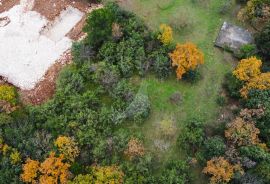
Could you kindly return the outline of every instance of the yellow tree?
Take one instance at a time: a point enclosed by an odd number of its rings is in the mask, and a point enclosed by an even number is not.
[[[203,169],[203,173],[211,175],[210,182],[211,184],[222,183],[227,183],[231,180],[233,176],[235,171],[240,171],[240,173],[242,173],[242,169],[241,169],[240,165],[233,165],[228,162],[224,157],[215,157],[208,161],[207,162],[207,166]]]
[[[75,143],[74,139],[66,136],[59,136],[54,143],[55,145],[59,150],[65,157],[67,159],[73,162],[75,159],[79,154],[79,149],[76,142]]]
[[[233,71],[233,75],[237,76],[235,77],[242,81],[247,81],[255,77],[256,77],[261,74],[261,71],[262,61],[256,58],[256,57],[252,57],[247,59],[242,59],[239,63],[235,70]]]
[[[131,138],[128,143],[127,149],[126,149],[124,153],[126,154],[124,155],[127,155],[129,159],[133,159],[134,157],[143,156],[145,154],[145,150],[143,145],[139,140],[135,138]]]
[[[23,172],[23,175],[22,173],[21,177],[24,182],[31,183],[37,183],[38,172],[40,163],[38,161],[32,160],[28,158],[22,168]]]
[[[248,96],[249,91],[253,89],[262,90],[266,90],[270,89],[270,72],[266,72],[268,73],[262,73],[259,75],[249,80],[243,87],[240,91],[242,97],[247,98]]]
[[[61,184],[66,184],[70,175],[70,174],[68,170],[70,166],[69,164],[63,162],[64,158],[64,155],[60,155],[59,157],[56,157],[54,152],[53,152],[48,156],[50,157],[46,158],[44,162],[40,163],[37,161],[29,159],[28,158],[26,162],[23,166],[23,172],[21,175],[21,177],[24,182],[31,183],[36,184],[34,183],[45,184],[57,184],[59,180]]]
[[[91,173],[89,174],[83,175],[79,175],[75,177],[73,181],[69,181],[68,184],[122,184],[123,182],[124,174],[120,169],[118,166],[113,165],[111,166],[95,166],[91,167]]]
[[[177,67],[176,72],[178,80],[179,79],[183,78],[182,77],[187,71],[196,69],[197,66],[204,63],[204,57],[203,53],[199,50],[195,44],[191,43],[186,43],[182,45],[181,44],[177,44],[176,46],[176,49],[171,53],[169,55],[172,61],[172,65],[173,67]]]
[[[173,32],[171,27],[165,24],[161,24],[160,27],[160,34],[158,35],[158,39],[165,45],[169,45],[173,40]]]
[[[256,128],[253,122],[246,122],[241,118],[237,117],[236,119],[227,125],[227,129],[225,131],[225,136],[229,142],[230,142],[239,146],[256,144],[260,142],[259,141],[258,135],[260,132],[258,128]]]
[[[44,162],[40,164],[40,166],[39,170],[41,174],[40,178],[39,179],[40,184],[55,184],[59,183],[57,181],[59,180],[61,184],[63,184],[67,183],[69,177],[69,173],[70,174],[68,170],[70,166],[69,164],[63,162],[64,158],[64,155],[61,154],[59,157],[55,157],[55,153],[53,152],[48,156],[50,157],[46,158]]]

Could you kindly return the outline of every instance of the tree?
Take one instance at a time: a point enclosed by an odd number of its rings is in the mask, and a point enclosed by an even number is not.
[[[177,67],[176,72],[178,80],[179,79],[181,79],[184,74],[188,71],[191,70],[195,70],[198,66],[199,64],[203,64],[204,62],[204,56],[202,52],[197,48],[197,46],[192,43],[189,43],[189,42],[182,45],[181,44],[177,44],[175,50],[171,53],[169,55],[172,61],[172,65],[173,67]]]
[[[58,183],[57,181],[59,180],[61,184],[63,184],[67,183],[69,176],[69,172],[68,170],[70,166],[69,164],[63,162],[64,158],[64,155],[61,154],[59,157],[55,157],[55,153],[53,152],[51,153],[50,153],[49,157],[45,159],[45,161],[40,164],[40,166],[39,170],[41,174],[40,178],[39,179],[40,184],[50,184]]]
[[[124,174],[120,169],[118,166],[112,165],[114,166],[95,166],[91,167],[91,171],[90,174],[83,175],[79,175],[75,177],[73,181],[69,182],[69,184],[106,184],[122,184],[123,182]]]
[[[270,8],[270,4],[269,0],[248,0],[247,3],[246,7],[242,8],[238,15],[238,18],[243,21],[248,20],[250,21],[256,19],[267,20],[270,16],[269,10]]]
[[[226,146],[223,139],[220,137],[215,136],[217,137],[212,137],[205,140],[204,143],[205,151],[205,155],[207,159],[214,157],[221,156],[225,153],[226,147]]]
[[[165,184],[187,184],[192,182],[192,177],[189,171],[190,168],[186,162],[179,160],[172,160],[167,164],[162,172],[161,176],[159,177],[158,178],[156,183]]]
[[[203,122],[200,122],[202,121],[195,119],[193,119],[186,122],[186,126],[184,128],[181,132],[183,132],[179,135],[178,139],[178,143],[180,147],[184,147],[188,152],[195,153],[200,146],[202,146],[205,136],[203,126]]]
[[[15,105],[17,101],[17,95],[14,87],[9,85],[3,84],[5,85],[1,84],[3,85],[0,84],[0,100],[6,101],[7,102],[11,104],[11,105]]]
[[[112,26],[115,18],[115,14],[114,13],[110,7],[106,7],[99,9],[95,10],[87,17],[86,24],[83,30],[87,33],[87,36],[86,41],[91,45],[98,47],[105,41],[109,39],[112,35]]]
[[[259,53],[263,55],[265,59],[269,60],[270,58],[270,21],[263,29],[263,30],[256,35],[255,40],[257,46],[259,51]]]
[[[59,136],[54,143],[55,145],[59,150],[65,157],[67,159],[73,162],[74,162],[75,158],[79,155],[79,149],[76,142],[75,143],[74,139],[66,136]]]
[[[143,119],[147,118],[150,112],[150,102],[148,96],[141,93],[138,93],[135,97],[133,101],[131,103],[127,108],[125,112],[127,118],[137,122],[141,122]]]
[[[266,90],[270,89],[270,72],[266,73],[262,73],[259,75],[255,77],[250,79],[243,87],[240,91],[242,97],[247,98],[250,90],[257,90],[255,89],[262,90]]]
[[[207,166],[203,169],[203,173],[207,174],[212,175],[210,179],[210,183],[212,184],[221,183],[229,183],[233,176],[235,171],[241,171],[242,173],[241,167],[238,165],[233,165],[228,162],[224,157],[215,157],[208,161],[207,162]]]
[[[32,160],[28,158],[26,161],[26,162],[23,166],[23,175],[22,173],[21,177],[24,182],[32,183],[36,183],[36,180],[38,176],[38,172],[40,164],[39,161]]]
[[[258,165],[255,170],[258,175],[266,182],[264,183],[269,183],[270,181],[270,161],[264,161],[259,164]]]
[[[124,153],[125,153],[126,156],[131,160],[136,157],[140,157],[144,155],[145,153],[145,149],[143,145],[140,140],[139,140],[136,138],[131,138],[128,143],[127,148]]]
[[[59,157],[55,157],[55,153],[53,152],[48,156],[50,157],[46,158],[44,162],[40,163],[37,161],[29,159],[28,158],[26,162],[23,166],[23,172],[21,176],[22,180],[25,182],[33,183],[48,184],[54,184],[58,183],[59,180],[61,184],[66,184],[70,175],[68,170],[70,166],[69,164],[63,162],[65,156],[61,154]]]
[[[259,143],[259,140],[258,135],[260,132],[261,131],[257,128],[255,126],[253,122],[246,122],[241,118],[237,117],[236,119],[227,125],[227,129],[225,131],[225,136],[229,142],[238,146],[249,145],[251,145]]]
[[[10,159],[12,164],[14,165],[18,164],[21,160],[21,156],[19,152],[15,149],[13,149],[13,151],[10,155]]]
[[[242,81],[248,81],[253,78],[256,77],[261,74],[261,71],[262,61],[256,58],[256,57],[252,57],[247,59],[242,59],[239,63],[235,70],[233,71],[233,75],[237,77],[236,78]]]
[[[158,35],[158,39],[165,45],[169,45],[173,40],[173,32],[171,27],[165,24],[161,24],[160,27],[160,34]]]

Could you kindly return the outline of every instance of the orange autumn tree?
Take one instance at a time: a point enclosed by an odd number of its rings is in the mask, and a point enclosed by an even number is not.
[[[26,161],[25,165],[24,163],[22,170],[23,168],[23,174],[21,176],[22,180],[27,183],[37,183],[36,179],[38,176],[38,172],[40,163],[38,161],[32,160],[28,158]]]
[[[169,55],[172,61],[172,65],[173,67],[177,67],[176,72],[178,80],[179,79],[181,79],[184,74],[190,70],[194,70],[198,67],[197,66],[204,63],[204,57],[203,53],[199,50],[195,44],[191,43],[187,42],[189,43],[181,44],[183,45],[179,44],[176,45],[176,49],[171,53]]]
[[[171,27],[165,24],[161,24],[160,27],[160,34],[158,35],[158,39],[165,45],[169,45],[173,40],[173,32]]]
[[[249,80],[243,87],[240,91],[241,96],[245,98],[249,97],[248,96],[249,91],[253,89],[262,90],[266,90],[270,89],[270,72],[266,72],[268,73],[262,73],[259,75]]]
[[[242,81],[247,81],[255,77],[256,77],[261,74],[261,71],[262,61],[256,58],[256,57],[252,57],[247,59],[242,59],[239,63],[235,70],[233,71],[233,75],[235,75],[235,77]]]
[[[248,98],[248,94],[250,90],[254,89],[261,90],[265,90],[270,89],[270,72],[264,73],[261,72],[262,61],[256,58],[257,57],[252,57],[250,58],[241,60],[236,68],[233,72],[233,75],[238,79],[245,82],[245,83],[241,90],[240,91],[241,96],[245,98]]]
[[[54,143],[55,145],[58,149],[65,157],[67,159],[73,162],[75,159],[79,154],[79,150],[78,145],[74,140],[75,139],[65,136],[59,136]]]
[[[227,129],[225,131],[225,136],[229,142],[230,142],[239,146],[256,144],[259,143],[259,139],[258,136],[260,132],[258,128],[256,128],[254,123],[252,122],[247,122],[245,121],[241,118],[237,117],[236,119],[227,125]]]
[[[124,153],[126,154],[129,159],[133,159],[135,157],[139,156],[143,156],[145,154],[145,150],[143,144],[136,138],[131,138],[128,143],[127,149],[126,149]]]
[[[232,178],[235,172],[236,171],[240,171],[241,174],[243,174],[243,171],[240,165],[233,165],[228,162],[224,157],[215,157],[208,161],[207,162],[207,166],[203,169],[203,173],[211,175],[210,182],[211,184],[224,183],[228,183]]]
[[[66,184],[70,175],[70,174],[68,170],[70,166],[69,164],[63,162],[65,156],[61,154],[59,157],[56,157],[54,152],[53,152],[48,156],[50,157],[46,158],[44,162],[40,163],[37,161],[29,159],[26,162],[23,166],[23,172],[21,176],[22,180],[25,182],[31,183],[48,184],[57,184],[59,180],[61,184]]]

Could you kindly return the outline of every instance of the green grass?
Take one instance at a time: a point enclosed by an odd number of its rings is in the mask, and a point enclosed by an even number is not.
[[[174,76],[167,80],[161,81],[152,76],[147,76],[141,83],[141,87],[146,88],[151,101],[151,115],[147,121],[142,125],[132,126],[133,130],[143,132],[146,142],[147,149],[158,156],[158,164],[157,168],[161,167],[168,159],[179,158],[185,158],[186,156],[183,150],[176,149],[176,138],[169,140],[171,147],[166,151],[159,150],[153,145],[156,139],[157,123],[165,118],[173,118],[177,125],[178,129],[176,137],[181,133],[181,129],[188,118],[200,117],[207,123],[214,123],[217,119],[220,109],[216,102],[216,100],[221,90],[224,75],[231,70],[234,60],[230,55],[225,52],[214,47],[214,43],[221,25],[225,21],[235,22],[233,15],[220,15],[219,10],[224,0],[197,0],[198,3],[192,3],[196,0],[126,0],[119,4],[125,9],[134,12],[145,21],[148,26],[153,30],[157,30],[161,23],[169,23],[171,17],[184,15],[192,24],[188,29],[174,33],[175,42],[183,43],[189,41],[195,43],[205,53],[205,64],[199,68],[203,77],[199,82],[192,84],[182,81],[177,81]],[[169,102],[169,97],[176,92],[180,92],[183,99],[181,105],[174,105]],[[200,169],[194,169],[197,174],[197,179],[198,183],[202,183],[202,179],[200,173]],[[234,5],[230,11],[235,8]]]

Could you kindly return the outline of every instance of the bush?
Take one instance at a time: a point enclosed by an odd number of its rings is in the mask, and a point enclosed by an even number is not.
[[[178,145],[181,147],[185,148],[186,151],[190,153],[195,153],[203,144],[205,137],[205,135],[203,127],[203,122],[197,119],[193,119],[186,122],[186,125],[181,132],[183,132],[179,135],[178,140]]]
[[[126,114],[127,118],[136,122],[140,122],[144,119],[147,118],[150,112],[150,102],[148,98],[149,97],[143,94],[139,93],[135,96],[135,97],[133,101],[131,103],[127,108],[125,112],[126,112]]]
[[[224,155],[226,147],[224,140],[220,137],[213,137],[206,139],[204,142],[205,151],[204,153],[205,157],[207,160],[213,157],[218,157]]]
[[[126,102],[131,102],[133,100],[134,96],[134,90],[133,86],[126,80],[124,79],[117,83],[117,84],[113,90],[111,92],[111,96],[117,99],[122,99]]]
[[[4,85],[0,85],[0,100],[2,100],[8,102],[13,105],[15,105],[17,102],[17,95],[16,91],[14,87],[9,85],[3,84]]]
[[[192,177],[190,171],[190,169],[186,162],[178,160],[172,160],[174,161],[170,161],[165,167],[160,177],[157,178],[158,182],[156,183],[161,183],[180,184],[191,183],[192,181]]]
[[[86,24],[83,30],[87,33],[87,35],[86,42],[90,45],[96,48],[98,48],[104,41],[109,40],[112,36],[112,26],[116,16],[114,12],[108,5],[103,8],[95,10],[87,17]]]
[[[113,88],[118,82],[120,78],[120,73],[118,69],[115,65],[108,64],[103,62],[99,62],[97,66],[97,69],[94,74],[93,77],[95,81],[103,86],[106,91],[107,89],[107,91]]]
[[[228,92],[231,97],[239,99],[240,97],[240,92],[239,92],[242,87],[244,83],[236,78],[235,76],[230,73],[228,73],[227,75],[226,73],[224,85],[225,88]]]
[[[249,58],[253,56],[256,56],[258,51],[257,50],[256,45],[252,44],[245,44],[247,45],[243,45],[240,49],[240,50],[239,54],[235,55],[241,59]]]
[[[249,93],[249,99],[248,97],[245,101],[245,106],[249,108],[257,108],[261,107],[268,108],[270,104],[270,90],[250,90]]]
[[[241,156],[243,157],[247,157],[254,161],[258,162],[265,161],[270,161],[270,154],[265,150],[260,147],[256,146],[243,146],[245,147],[241,147],[239,151]]]
[[[57,81],[57,91],[64,94],[70,94],[79,93],[83,91],[84,87],[84,80],[83,78],[74,68],[70,67],[65,69],[60,73],[60,75]]]
[[[266,182],[264,183],[269,183],[270,181],[270,163],[269,161],[267,162],[265,161],[259,164],[258,165],[255,170],[258,175],[259,176]]]
[[[201,78],[201,75],[198,69],[194,69],[196,70],[192,70],[186,71],[188,72],[183,75],[183,79],[189,82],[194,84],[194,83],[198,82]]]
[[[149,59],[153,61],[153,68],[155,73],[158,78],[164,79],[168,77],[170,75],[171,71],[171,65],[169,59],[165,54],[165,51],[161,50],[160,51],[156,51],[152,52]]]
[[[270,58],[270,23],[268,23],[263,29],[261,32],[256,35],[255,40],[257,46],[260,54],[267,60],[269,60]]]

